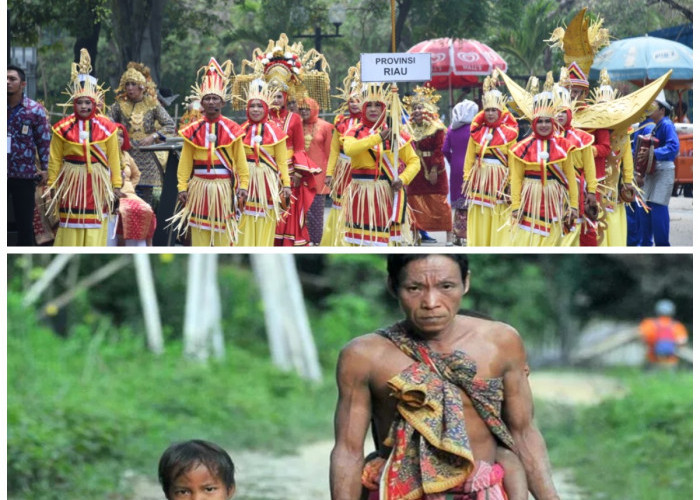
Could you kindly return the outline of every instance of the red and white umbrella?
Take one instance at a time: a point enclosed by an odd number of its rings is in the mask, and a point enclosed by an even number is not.
[[[501,56],[487,45],[475,40],[467,39],[439,38],[421,42],[408,49],[408,53],[431,53],[431,62],[432,78],[429,85],[437,89],[448,89],[464,87],[474,87],[479,85],[478,76],[491,74],[494,69],[498,68],[505,72],[507,68],[507,64]]]

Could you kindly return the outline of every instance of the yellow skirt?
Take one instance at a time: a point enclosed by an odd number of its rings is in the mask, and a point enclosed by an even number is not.
[[[346,246],[344,239],[344,224],[341,215],[341,210],[332,207],[325,222],[320,246]]]
[[[102,247],[106,246],[107,238],[107,223],[103,220],[101,227],[97,229],[71,228],[65,227],[59,227],[57,231],[53,246],[75,246],[84,247],[89,246]]]
[[[627,220],[624,205],[623,203],[616,204],[613,212],[607,212],[606,217],[607,227],[603,233],[603,237],[602,242],[599,242],[599,246],[627,246]]]
[[[576,247],[580,246],[581,223],[580,223],[575,226],[574,230],[565,235],[562,239],[561,246],[566,247]]]
[[[240,219],[239,225],[240,233],[236,247],[257,247],[274,246],[275,229],[277,224],[274,210],[269,210],[265,217],[257,217],[247,214],[243,214]]]
[[[214,232],[208,229],[203,229],[196,227],[190,227],[191,241],[191,246],[196,247],[210,246],[217,247],[224,247],[233,246],[232,242],[229,238],[228,234],[224,232]]]

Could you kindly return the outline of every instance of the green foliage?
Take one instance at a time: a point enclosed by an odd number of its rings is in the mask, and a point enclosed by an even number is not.
[[[105,492],[118,490],[121,470],[135,469],[151,475],[160,454],[171,442],[197,437],[218,442],[228,449],[266,448],[286,452],[296,448],[300,442],[330,435],[335,391],[331,376],[325,384],[316,386],[273,368],[268,360],[230,344],[225,360],[203,364],[183,361],[181,342],[170,341],[163,356],[155,357],[146,351],[138,337],[128,328],[115,328],[106,321],[99,319],[93,327],[74,328],[67,340],[57,337],[23,309],[19,294],[9,292],[8,297],[8,482],[10,494],[28,498],[105,498]]]
[[[569,467],[575,472],[577,484],[593,496],[603,498],[619,497],[641,499],[683,499],[692,497],[692,374],[688,372],[670,373],[663,372],[647,373],[625,371],[614,373],[622,378],[631,390],[625,398],[609,400],[595,407],[562,409],[539,405],[537,409],[544,409],[537,421],[547,439],[552,463],[557,467]]]

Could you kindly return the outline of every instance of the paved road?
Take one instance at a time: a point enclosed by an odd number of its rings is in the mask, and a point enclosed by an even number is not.
[[[670,234],[669,238],[672,247],[692,247],[693,243],[693,198],[681,197],[672,197],[669,206],[669,212],[671,223]],[[436,247],[442,247],[446,246],[446,234],[443,232],[430,233],[438,242],[430,244],[424,244],[425,248]],[[326,214],[329,212],[327,208]]]

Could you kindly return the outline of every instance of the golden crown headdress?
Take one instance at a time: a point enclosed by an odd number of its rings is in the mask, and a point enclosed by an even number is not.
[[[273,101],[273,97],[276,90],[275,88],[268,85],[268,83],[261,79],[255,79],[248,85],[247,92],[246,101],[256,100],[260,100],[266,103],[269,107]]]
[[[154,103],[157,102],[157,95],[155,82],[152,79],[149,67],[141,63],[132,61],[127,64],[127,68],[122,75],[120,79],[119,85],[115,91],[118,100],[127,100],[126,91],[126,83],[133,82],[143,86],[144,90],[144,98]]]
[[[191,87],[194,92],[194,98],[201,100],[204,96],[213,94],[219,96],[225,102],[230,101],[232,97],[229,87],[229,83],[233,72],[233,65],[230,60],[226,60],[221,66],[214,57],[211,57],[209,63],[198,70],[197,79],[202,78],[201,84],[196,83]]]
[[[482,109],[495,109],[504,110],[508,99],[506,95],[504,94],[497,88],[498,84],[498,75],[495,71],[491,76],[486,76],[483,83]]]
[[[336,87],[340,94],[332,95],[342,101],[335,113],[343,113],[347,108],[347,102],[352,98],[360,99],[362,91],[361,72],[361,64],[359,61],[357,64],[348,68],[348,72],[342,83],[342,87]]]
[[[96,78],[90,74],[92,70],[91,59],[86,48],[81,48],[79,62],[71,64],[71,79],[66,92],[70,97],[69,102],[63,106],[70,106],[72,102],[81,97],[88,97],[95,101],[98,105],[104,104],[104,96],[106,92],[98,82]]]
[[[267,48],[263,50],[257,47],[253,52],[252,61],[246,60],[242,62],[241,72],[234,80],[234,93],[243,94],[251,81],[257,78],[262,78],[272,87],[285,91],[293,99],[300,101],[307,96],[311,97],[317,101],[321,109],[330,109],[330,78],[328,74],[330,69],[325,57],[314,49],[305,52],[302,44],[298,42],[290,45],[287,35],[282,33],[277,41],[269,40]],[[320,71],[315,67],[317,63],[321,66]]]
[[[531,116],[534,118],[555,118],[558,111],[558,98],[554,88],[554,84],[552,72],[547,73],[541,92],[538,91],[539,83],[536,77],[531,77],[531,81],[528,82],[528,90],[533,94],[532,99],[532,112]]]
[[[380,102],[386,104],[390,101],[391,95],[391,90],[389,86],[382,83],[368,82],[362,84],[362,91],[360,97],[361,105],[370,102]]]
[[[569,83],[588,86],[587,76],[593,63],[596,53],[603,47],[610,43],[609,31],[602,27],[603,19],[599,18],[589,25],[589,19],[585,16],[587,8],[583,8],[572,20],[566,28],[557,27],[545,42],[549,42],[551,46],[563,50],[565,63],[570,67],[573,77]]]
[[[440,94],[435,94],[435,88],[428,85],[423,86],[416,86],[413,91],[413,95],[405,96],[402,100],[407,107],[409,111],[413,111],[416,105],[422,105],[425,111],[432,113],[437,113],[438,111],[437,103],[441,98]]]
[[[599,78],[599,86],[595,90],[591,102],[594,103],[611,102],[619,97],[619,92],[613,88],[608,73],[606,69],[602,69]]]

